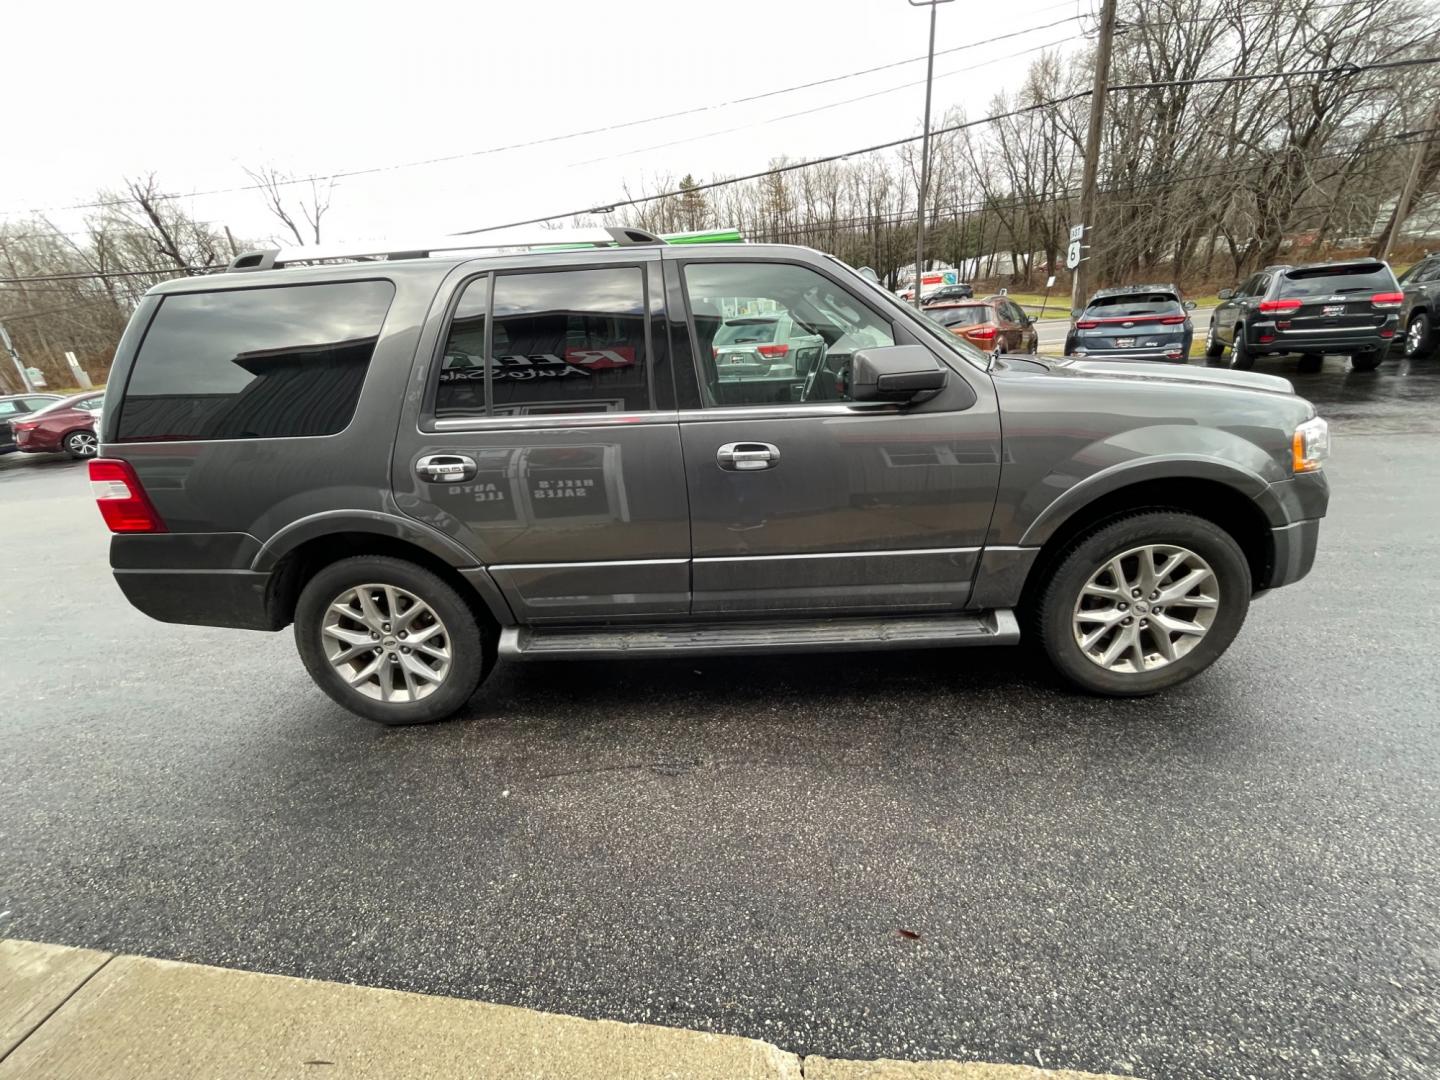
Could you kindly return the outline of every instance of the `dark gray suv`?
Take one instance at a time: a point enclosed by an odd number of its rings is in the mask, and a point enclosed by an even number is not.
[[[1147,695],[1192,677],[1220,656],[1239,631],[1252,596],[1307,574],[1327,503],[1325,422],[1279,378],[1250,373],[992,356],[970,348],[835,259],[805,248],[762,245],[670,246],[635,230],[610,230],[607,243],[554,252],[455,253],[456,241],[393,252],[357,250],[319,266],[315,249],[242,255],[226,275],[165,282],[142,300],[117,351],[91,482],[113,536],[110,562],[125,596],[157,620],[276,631],[293,622],[299,653],[320,688],[349,710],[386,724],[430,721],[460,710],[496,661],[1008,644],[1033,639],[1074,685],[1109,695]],[[716,336],[728,322],[782,316],[817,345],[795,363],[730,375],[717,367]]]

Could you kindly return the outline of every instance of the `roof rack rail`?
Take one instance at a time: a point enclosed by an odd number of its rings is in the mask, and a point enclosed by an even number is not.
[[[618,246],[625,247],[663,244],[667,241],[656,234],[633,227],[610,226],[597,229],[553,230],[518,238],[513,235],[486,237],[482,234],[454,234],[413,243],[382,241],[247,251],[236,257],[227,267],[227,272],[246,272],[276,269],[293,264],[346,260],[393,260],[426,258],[439,253],[514,251],[555,251]]]

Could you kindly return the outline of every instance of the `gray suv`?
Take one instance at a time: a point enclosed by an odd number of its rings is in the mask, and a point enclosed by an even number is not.
[[[461,709],[496,662],[964,646],[1036,642],[1070,683],[1104,695],[1149,695],[1200,673],[1235,639],[1254,594],[1301,579],[1310,569],[1327,500],[1325,422],[1279,378],[1252,373],[994,356],[968,346],[831,257],[804,248],[746,244],[669,246],[637,230],[610,230],[605,244],[553,252],[458,253],[454,242],[395,252],[355,250],[322,265],[314,249],[243,254],[224,275],[165,282],[143,298],[118,348],[90,479],[112,537],[114,577],[133,605],[159,620],[275,631],[293,623],[299,655],[321,689],[352,712],[391,725],[435,720]],[[812,363],[778,372],[757,364],[737,378],[717,368],[715,339],[727,322],[753,311],[786,311],[799,336],[820,341]]]

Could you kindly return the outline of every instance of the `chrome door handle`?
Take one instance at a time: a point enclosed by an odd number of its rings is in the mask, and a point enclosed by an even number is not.
[[[415,466],[416,472],[421,479],[433,483],[452,483],[468,481],[474,478],[477,472],[476,460],[466,455],[456,454],[432,454],[418,459]]]
[[[772,468],[778,463],[780,456],[778,448],[772,444],[751,442],[739,442],[722,445],[717,451],[716,460],[720,468],[732,471],[749,471]]]

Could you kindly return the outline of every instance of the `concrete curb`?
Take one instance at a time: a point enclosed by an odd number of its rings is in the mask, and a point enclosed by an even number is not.
[[[760,1040],[654,1026],[556,1015],[494,1004],[263,974],[28,942],[0,940],[0,1080],[50,1080],[80,1076],[110,1080],[167,1076],[220,1080],[242,1077],[391,1078],[486,1078],[718,1080],[1099,1080],[1096,1074],[977,1063],[834,1060],[815,1056],[803,1059]]]

